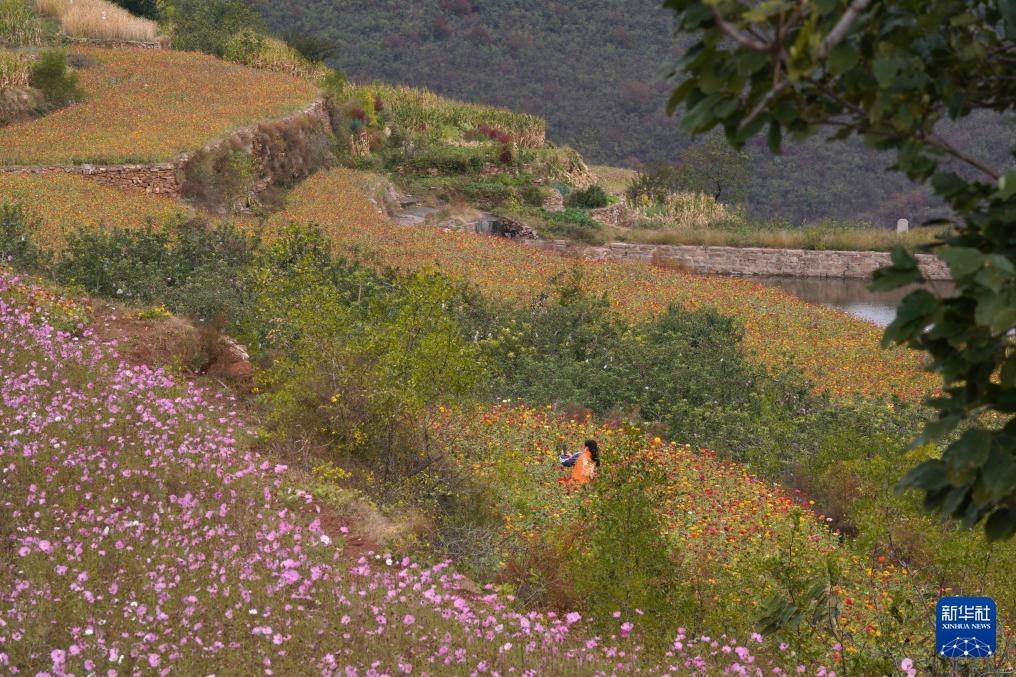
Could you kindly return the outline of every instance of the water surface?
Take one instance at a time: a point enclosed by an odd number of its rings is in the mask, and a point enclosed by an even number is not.
[[[779,288],[807,301],[841,309],[855,316],[883,327],[895,320],[897,306],[902,299],[917,287],[913,286],[891,292],[872,292],[868,289],[870,282],[866,280],[851,279],[776,277],[749,277],[748,279]],[[955,291],[955,285],[950,282],[931,282],[924,285],[932,292],[942,296],[952,295]]]

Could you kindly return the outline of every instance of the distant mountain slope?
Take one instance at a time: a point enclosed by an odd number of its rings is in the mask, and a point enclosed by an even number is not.
[[[333,62],[357,80],[378,79],[427,87],[449,96],[501,105],[547,117],[552,138],[575,146],[590,162],[629,165],[639,161],[677,160],[689,141],[663,112],[669,88],[664,77],[689,40],[674,36],[673,22],[658,0],[426,0],[408,3],[397,0],[251,0],[258,3],[270,24],[280,32],[297,31],[333,40],[340,48]],[[933,214],[937,203],[927,191],[916,190],[903,176],[884,173],[891,160],[868,151],[860,144],[831,146],[816,138],[776,159],[758,151],[747,192],[753,215],[801,221],[834,218],[851,220],[868,219],[887,227],[903,216],[915,221]],[[1004,145],[991,142],[1014,133],[994,121],[983,119],[963,127],[989,153]]]

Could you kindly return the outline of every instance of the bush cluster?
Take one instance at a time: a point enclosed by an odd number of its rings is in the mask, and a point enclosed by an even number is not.
[[[598,185],[592,185],[585,189],[572,192],[567,197],[565,201],[565,206],[570,208],[591,209],[595,209],[605,207],[609,204],[609,199],[603,188]]]
[[[45,98],[47,107],[53,109],[66,106],[81,98],[82,92],[78,85],[78,76],[69,68],[66,53],[60,50],[48,50],[43,52],[38,60],[32,67],[30,78],[31,86],[41,91]]]

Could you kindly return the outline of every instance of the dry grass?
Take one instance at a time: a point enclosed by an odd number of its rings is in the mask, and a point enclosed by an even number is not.
[[[121,40],[139,42],[152,42],[158,37],[158,27],[155,22],[135,16],[122,8],[102,0],[36,0],[39,11],[59,20],[62,30],[68,35],[73,37],[98,40]]]
[[[75,52],[91,57],[100,63],[79,73],[80,83],[86,94],[86,101],[40,118],[0,129],[0,165],[105,164],[166,161],[243,126],[282,117],[309,105],[319,94],[310,83],[278,73],[254,70],[201,54],[159,50],[77,48]]]
[[[893,231],[880,229],[829,225],[806,226],[798,228],[770,228],[746,223],[734,228],[718,227],[695,223],[682,223],[674,228],[616,230],[609,234],[616,240],[644,244],[755,247],[781,249],[829,250],[842,251],[887,251],[900,244],[912,249],[935,241],[938,235],[942,232],[942,228],[917,228],[899,236]]]
[[[637,173],[633,170],[622,168],[606,166],[590,165],[589,171],[593,178],[595,183],[600,186],[609,194],[616,196],[623,196],[627,188]]]
[[[14,52],[0,48],[0,91],[17,87],[24,87],[28,85],[30,72],[28,59]]]
[[[0,45],[17,46],[30,46],[39,45],[43,39],[43,32],[42,23],[29,6],[30,0],[0,0]]]

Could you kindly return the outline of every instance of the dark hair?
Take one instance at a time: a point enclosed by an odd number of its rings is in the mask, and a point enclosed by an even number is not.
[[[591,440],[585,440],[584,445],[589,451],[593,460],[597,467],[600,466],[600,459],[597,441],[589,439]]]

